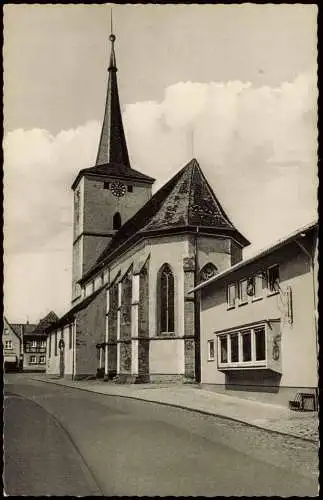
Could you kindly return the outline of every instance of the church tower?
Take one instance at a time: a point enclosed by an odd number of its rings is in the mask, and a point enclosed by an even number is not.
[[[111,43],[110,63],[108,69],[108,84],[104,117],[95,166],[81,170],[75,180],[72,186],[74,193],[73,250],[72,279],[72,306],[80,299],[81,293],[80,287],[77,282],[89,269],[122,225],[140,209],[151,197],[151,189],[154,179],[142,173],[131,168],[122,120],[117,81],[117,70],[114,44],[116,38],[111,29],[110,39]]]

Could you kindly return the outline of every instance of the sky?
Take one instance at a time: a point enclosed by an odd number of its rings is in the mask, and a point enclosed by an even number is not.
[[[114,5],[113,14],[119,90],[128,149],[132,167],[156,178],[154,192],[193,157],[197,159],[229,218],[252,243],[243,254],[247,257],[317,217],[317,69],[316,6],[303,4],[177,5],[129,5]],[[4,5],[4,245],[4,309],[9,322],[36,322],[52,309],[60,316],[69,309],[71,297],[72,221],[72,192],[70,187],[79,170],[94,165],[104,111],[110,43],[110,5],[46,5]]]

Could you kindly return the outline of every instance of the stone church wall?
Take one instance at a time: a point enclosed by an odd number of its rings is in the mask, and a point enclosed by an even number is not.
[[[106,317],[106,292],[103,288],[102,290],[87,307],[77,313],[76,314],[76,373],[75,371],[76,378],[83,378],[89,376],[95,376],[98,364],[96,345],[105,333]]]
[[[203,236],[198,237],[198,261],[199,269],[202,269],[204,265],[210,262],[216,266],[219,272],[223,271],[231,266],[231,245],[229,239],[216,239],[215,237]]]

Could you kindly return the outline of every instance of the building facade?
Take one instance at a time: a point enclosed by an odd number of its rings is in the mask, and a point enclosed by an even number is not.
[[[46,331],[49,326],[58,320],[57,315],[52,311],[40,320],[38,324],[24,323],[12,323],[10,324],[5,320],[7,324],[15,335],[15,337],[19,339],[21,345],[19,355],[19,370],[26,372],[45,372],[46,368],[46,357],[47,335]]]
[[[152,196],[153,178],[131,168],[122,122],[116,77],[117,69],[114,49],[115,35],[109,37],[112,42],[106,105],[96,164],[79,172],[73,184],[74,202],[72,303],[69,311],[49,329],[46,367],[47,373],[76,378],[99,376],[120,381],[139,382],[165,380],[200,381],[199,307],[188,291],[201,280],[223,270],[241,260],[243,248],[250,243],[234,226],[227,216],[206,179],[197,160],[193,159]]]
[[[244,260],[204,282],[193,290],[200,294],[201,312],[201,382],[220,392],[235,393],[241,396],[286,404],[295,397],[297,392],[316,393],[318,385],[317,291],[317,224],[313,223],[301,229],[254,257]]]
[[[23,354],[22,343],[22,338],[19,331],[13,328],[4,316],[3,324],[2,341],[3,347],[3,351],[4,371],[20,371],[22,368],[22,358]]]
[[[23,337],[23,372],[46,372],[46,358],[47,336],[46,330],[50,325],[58,320],[57,315],[52,311],[48,314],[35,325],[22,325]]]

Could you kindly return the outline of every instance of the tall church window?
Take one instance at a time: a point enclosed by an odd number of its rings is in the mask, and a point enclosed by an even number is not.
[[[164,333],[167,332],[174,332],[174,276],[170,267],[168,264],[164,264],[159,273],[159,291],[158,289],[159,310],[160,332]]]
[[[116,212],[113,217],[113,229],[117,230],[120,229],[121,225],[121,216],[119,212]]]

